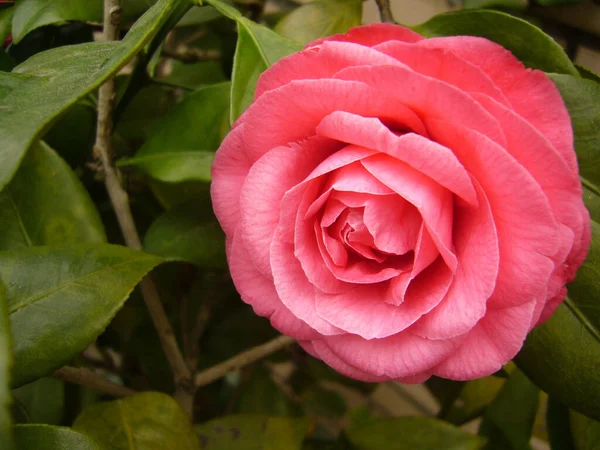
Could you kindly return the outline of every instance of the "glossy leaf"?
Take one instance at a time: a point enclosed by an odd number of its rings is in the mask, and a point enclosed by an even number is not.
[[[533,329],[528,336],[523,348],[515,360],[520,369],[537,385],[546,392],[569,407],[600,421],[600,386],[597,381],[598,363],[600,359],[600,342],[597,331],[580,320],[580,313],[570,301],[561,305],[546,323]]]
[[[569,409],[553,397],[549,397],[546,414],[546,426],[548,433],[548,439],[552,450],[575,450],[573,443],[569,415]]]
[[[59,368],[84,349],[101,333],[123,304],[136,284],[155,266],[161,262],[160,258],[119,246],[104,244],[75,246],[68,248],[49,246],[28,248],[0,253],[0,279],[6,287],[15,351],[15,365],[13,387],[22,386]]]
[[[33,382],[13,390],[13,394],[27,416],[32,423],[55,425],[61,424],[63,419],[65,407],[64,395],[65,396],[64,382],[54,378],[45,377]]]
[[[481,414],[484,409],[491,403],[502,388],[506,380],[493,376],[485,377],[468,381],[463,385],[459,397],[461,401],[460,406],[456,405],[451,409],[449,414],[444,418],[451,423],[463,423],[476,416]]]
[[[41,142],[34,145],[28,153],[17,173],[10,183],[0,194],[0,250],[8,250],[39,245],[59,245],[71,243],[101,243],[106,241],[103,224],[94,204],[85,188],[70,167],[45,143]]]
[[[479,433],[488,438],[486,450],[530,450],[529,444],[539,405],[539,389],[520,371],[515,371],[506,382],[492,403],[486,409]]]
[[[351,444],[358,450],[379,450],[383,449],[390,450],[475,450],[483,448],[485,440],[444,422],[435,419],[411,417],[401,417],[403,418],[383,419],[371,421],[361,426],[352,427],[345,432]]]
[[[11,7],[6,9],[0,10],[0,42],[3,44],[11,33],[11,24],[15,8]]]
[[[9,389],[11,372],[13,361],[10,328],[8,316],[8,304],[4,286],[0,283],[0,443],[4,443],[2,449],[11,450],[14,448],[13,443],[12,428],[10,410],[12,401],[11,398],[11,393]]]
[[[318,38],[335,34],[347,32],[351,28],[361,24],[362,16],[362,0],[316,0],[295,9],[280,20],[274,28],[276,32],[283,36],[296,41],[302,44],[306,44]]]
[[[200,439],[202,450],[301,450],[304,437],[308,433],[309,423],[307,418],[297,418],[275,417],[256,415],[245,415],[241,414],[222,417],[194,426]]]
[[[188,181],[211,181],[211,175],[210,168],[214,158],[214,153],[207,151],[173,151],[139,156],[126,160],[119,161],[118,167],[123,167],[132,166],[159,181],[174,183]]]
[[[89,436],[66,427],[62,427],[46,425],[28,425],[15,425],[15,438],[19,450],[105,450],[105,447],[101,445]]]
[[[600,139],[600,84],[591,80],[565,75],[548,74],[560,91],[570,114],[574,132],[576,153],[578,158],[580,174],[585,185],[594,189],[596,193],[600,193],[600,150],[598,146]]]
[[[414,27],[415,31],[427,37],[465,35],[478,36],[486,38],[496,42],[509,50],[528,67],[535,68],[548,72],[562,73],[577,76],[578,72],[560,45],[538,28],[526,21],[501,12],[488,10],[464,10],[436,16],[424,23]]]
[[[13,22],[13,37],[16,43],[20,42],[27,34],[35,29],[46,25],[71,21],[80,21],[103,22],[103,0],[21,0],[16,4]],[[153,4],[157,0],[121,0],[125,20],[129,20],[139,15]]]
[[[73,424],[75,430],[85,433],[103,443],[108,450],[155,450],[163,449],[196,450],[200,448],[198,439],[185,413],[174,399],[168,395],[156,392],[147,392],[118,400],[93,404],[82,411]]]
[[[573,411],[570,411],[570,422],[575,450],[596,450],[600,449],[600,422]]]
[[[182,204],[168,211],[158,218],[150,227],[144,239],[144,249],[149,253],[155,254],[169,260],[190,262],[201,267],[217,268],[226,269],[227,265],[225,254],[225,237],[211,209],[209,200],[197,199],[193,201]]]
[[[261,73],[273,64],[283,57],[300,50],[302,46],[296,42],[282,36],[265,27],[245,18],[234,8],[218,0],[207,0],[206,3],[212,5],[223,14],[237,22],[238,39],[234,59],[231,94],[231,112],[230,120],[232,124],[253,101],[256,84]]]
[[[22,64],[16,67],[12,73],[0,72],[0,102],[3,106],[3,111],[0,117],[0,134],[4,142],[0,149],[0,190],[8,183],[16,171],[26,151],[36,139],[47,130],[55,118],[90,92],[97,88],[107,79],[113,75],[138,53],[161,29],[162,25],[168,21],[172,13],[179,13],[182,4],[187,4],[188,0],[159,0],[156,5],[147,11],[130,30],[124,40],[119,42],[94,42],[77,45],[61,47],[37,54]]]

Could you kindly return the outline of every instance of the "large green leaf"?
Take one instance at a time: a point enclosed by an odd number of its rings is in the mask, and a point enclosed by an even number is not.
[[[580,174],[585,185],[591,188],[599,195],[600,191],[600,83],[590,80],[566,75],[548,74],[558,88],[569,111],[573,127],[575,142],[575,148],[578,158]]]
[[[10,382],[10,376],[13,363],[10,328],[8,316],[8,306],[4,286],[0,283],[0,441],[4,446],[1,448],[8,450],[13,449],[13,441],[10,408],[12,402],[9,388]]]
[[[567,406],[596,419],[600,421],[600,386],[598,382],[598,361],[600,361],[600,342],[597,331],[590,327],[580,319],[581,314],[571,301],[560,306],[547,322],[533,329],[530,333],[523,348],[515,360],[520,369],[524,371],[531,380],[550,395],[555,397]]]
[[[156,392],[146,392],[124,399],[94,404],[84,409],[74,422],[73,429],[85,433],[103,443],[108,450],[160,450],[164,449],[183,450],[199,450],[200,446],[196,435],[185,413],[174,399],[168,395]]]
[[[0,194],[0,250],[7,250],[38,245],[59,245],[71,243],[100,243],[106,241],[103,225],[95,206],[81,182],[67,164],[46,144],[41,142],[34,145],[28,153],[17,173],[10,183]]]
[[[235,9],[219,0],[207,0],[206,3],[212,5],[223,14],[237,22],[238,38],[234,60],[231,94],[231,122],[233,123],[253,101],[256,84],[261,73],[283,57],[300,50],[302,46],[296,42],[281,36],[270,29],[245,18]]]
[[[227,265],[225,254],[225,237],[211,209],[209,201],[200,198],[177,206],[169,210],[161,216],[151,225],[144,238],[144,250],[150,253],[158,255],[168,260],[191,262],[201,267],[226,269]]]
[[[354,426],[346,431],[348,439],[357,450],[441,450],[474,450],[481,449],[485,443],[484,439],[441,421],[427,418],[407,417],[402,418],[382,419],[371,421],[361,426]]]
[[[560,402],[553,397],[548,397],[548,401],[546,415],[546,426],[548,434],[548,440],[552,450],[575,450],[573,446],[573,442],[569,417],[569,410]]]
[[[15,366],[13,387],[17,387],[41,377],[59,368],[80,352],[100,334],[123,304],[136,284],[155,266],[161,262],[160,258],[119,246],[104,244],[75,246],[68,248],[49,246],[28,248],[0,253],[0,279],[6,287],[15,351]]]
[[[600,422],[587,417],[581,414],[571,411],[570,414],[570,423],[574,446],[574,450],[600,450]]]
[[[15,7],[13,22],[13,37],[16,43],[20,42],[28,33],[41,26],[69,21],[83,21],[102,22],[103,16],[103,0],[20,0]],[[137,16],[150,7],[157,0],[122,0],[122,5],[125,21]]]
[[[9,9],[0,10],[0,42],[3,44],[11,33],[11,24],[15,8],[7,8]]]
[[[54,378],[45,377],[38,380],[13,390],[13,394],[15,398],[20,404],[21,412],[26,415],[31,423],[55,425],[61,424],[63,419],[65,406],[64,396],[65,396],[64,382]]]
[[[530,450],[529,440],[530,441],[539,404],[539,389],[519,370],[513,372],[494,400],[485,411],[484,417],[479,430],[480,434],[488,439],[486,450]]]
[[[528,67],[535,68],[548,72],[564,73],[577,76],[578,72],[562,48],[549,36],[533,25],[523,20],[501,12],[488,10],[464,10],[436,16],[424,23],[414,27],[415,31],[427,37],[465,35],[478,36],[486,38],[496,42],[509,50]]]
[[[302,44],[306,44],[318,38],[335,34],[347,32],[350,28],[361,24],[362,16],[362,0],[316,0],[295,9],[280,20],[274,28],[276,32],[283,36],[296,41]]]
[[[229,129],[228,119],[230,83],[222,83],[202,88],[188,96],[171,110],[155,127],[151,134],[133,158],[119,161],[119,166],[133,166],[157,180],[165,182],[210,181],[210,167],[216,150]]]
[[[200,439],[202,450],[301,450],[304,437],[308,433],[309,421],[305,418],[297,418],[275,417],[256,415],[245,415],[241,414],[222,417],[206,422],[195,427]]]
[[[131,29],[122,42],[97,42],[61,47],[37,54],[22,64],[16,67],[12,73],[0,72],[0,102],[2,106],[2,113],[0,117],[0,134],[4,143],[0,148],[0,190],[10,181],[29,146],[49,128],[58,115],[96,88],[113,75],[138,53],[162,28],[172,15],[181,13],[181,4],[188,4],[189,0],[159,0],[157,4],[146,12]]]
[[[105,447],[85,434],[78,432],[63,426],[37,425],[19,425],[15,426],[15,437],[19,450],[105,450]]]

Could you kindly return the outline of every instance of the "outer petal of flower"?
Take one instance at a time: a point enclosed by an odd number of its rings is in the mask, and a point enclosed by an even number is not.
[[[223,229],[227,235],[233,235],[240,222],[240,212],[239,205],[241,189],[252,165],[245,152],[243,139],[244,125],[240,126],[229,133],[216,153],[211,171],[212,175],[211,194],[214,211]]]
[[[228,248],[228,259],[230,271],[235,285],[243,300],[252,306],[256,314],[270,319],[273,326],[279,331],[289,336],[299,339],[318,339],[321,335],[295,316],[283,305],[276,292],[272,281],[265,277],[254,268],[248,252],[241,240],[238,231],[230,241]]]
[[[368,25],[355,27],[349,30],[348,33],[329,36],[315,41],[309,44],[308,47],[321,44],[322,42],[329,41],[351,42],[371,47],[386,41],[400,41],[412,43],[424,40],[422,36],[405,27],[400,27],[396,25],[384,23],[377,23]]]
[[[270,70],[264,72],[259,79],[255,94],[255,100],[266,92],[283,86],[294,80],[331,78],[336,73],[346,67],[361,65],[396,64],[402,64],[393,58],[368,47],[350,42],[325,41],[319,45],[309,47],[298,53],[293,54],[282,59],[272,66]]]
[[[521,348],[530,327],[535,306],[535,301],[530,301],[519,305],[501,309],[489,309],[483,319],[469,332],[464,341],[456,351],[444,361],[434,368],[433,373],[438,376],[456,380],[467,380],[489,375],[495,372],[516,355]]]
[[[550,140],[565,160],[573,172],[577,174],[577,163],[573,147],[573,138],[570,117],[558,90],[549,78],[542,72],[528,69],[509,51],[495,43],[483,38],[466,36],[428,39],[418,44],[428,48],[438,48],[447,50],[477,66],[481,67],[504,94],[516,112],[528,121]]]
[[[367,340],[355,335],[328,336],[321,341],[326,344],[336,356],[345,362],[365,372],[380,376],[386,376],[390,378],[411,377],[424,372],[439,364],[454,352],[460,343],[462,338],[436,341],[424,339],[407,331],[382,339]]]

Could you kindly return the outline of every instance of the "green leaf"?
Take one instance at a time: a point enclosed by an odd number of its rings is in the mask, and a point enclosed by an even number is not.
[[[548,433],[548,439],[552,450],[574,450],[570,424],[569,421],[569,410],[560,402],[553,397],[549,397],[546,414],[546,426]]]
[[[485,450],[530,450],[530,441],[539,405],[539,389],[519,370],[513,372],[500,391],[498,395],[486,410],[479,431],[480,435],[489,438]]]
[[[533,382],[550,395],[569,407],[596,419],[600,419],[600,386],[597,381],[598,365],[600,358],[600,342],[596,333],[580,320],[580,313],[572,302],[561,304],[546,323],[533,329],[528,336],[523,348],[515,360],[518,366]]]
[[[66,427],[62,427],[45,425],[28,425],[15,425],[15,435],[19,450],[102,450],[106,449],[90,437]]]
[[[0,42],[3,44],[11,33],[11,24],[15,8],[11,7],[6,9],[0,10]]]
[[[487,8],[492,8],[497,7],[513,9],[522,9],[527,8],[528,4],[527,0],[464,0],[463,5],[464,9]]]
[[[8,316],[8,303],[4,286],[0,283],[0,442],[4,445],[3,449],[10,450],[14,448],[13,443],[12,428],[10,410],[12,402],[10,390],[9,390],[11,371],[13,364],[13,360],[10,327]]]
[[[301,450],[303,438],[308,432],[309,422],[307,418],[274,417],[255,415],[232,415],[214,419],[194,427],[199,436],[202,450]]]
[[[363,425],[349,428],[346,432],[349,442],[359,450],[441,450],[475,450],[483,448],[485,440],[446,423],[435,419],[411,417],[374,420]]]
[[[452,408],[444,419],[455,424],[464,423],[481,414],[484,409],[491,403],[504,385],[505,380],[501,378],[493,376],[485,377],[468,381],[463,385],[459,397],[461,401],[460,406],[456,405]]]
[[[168,260],[188,262],[202,267],[226,269],[227,265],[225,254],[225,237],[211,209],[209,201],[200,198],[177,206],[169,210],[161,216],[151,225],[144,238],[144,250],[149,253],[158,255]]]
[[[362,16],[362,0],[318,0],[303,5],[285,16],[275,26],[275,31],[283,36],[296,41],[302,44],[306,44],[318,38],[335,34],[347,32],[351,28],[361,24]]]
[[[64,111],[95,89],[130,61],[161,29],[163,24],[169,20],[172,13],[180,13],[181,4],[187,4],[188,0],[159,0],[131,29],[123,41],[117,42],[95,42],[61,47],[37,54],[22,64],[16,67],[12,73],[0,72],[0,103],[4,106],[0,118],[0,134],[4,142],[0,149],[0,190],[8,183],[16,171],[23,156],[32,143],[51,126],[52,122]]]
[[[28,153],[17,173],[10,183],[0,194],[0,250],[8,250],[39,245],[59,245],[71,243],[101,243],[106,241],[104,228],[95,206],[81,182],[67,164],[49,147],[45,143],[41,142],[34,145]]]
[[[146,392],[115,401],[93,404],[82,411],[73,424],[73,429],[85,433],[101,442],[110,450],[136,450],[140,449],[149,450],[169,449],[178,450],[198,450],[200,446],[196,435],[185,413],[174,399],[168,395],[156,392]]]
[[[585,67],[576,64],[576,68],[577,68],[579,73],[582,78],[592,80],[598,83],[600,83],[600,75],[599,75]]]
[[[159,258],[120,246],[104,244],[80,245],[69,248],[48,246],[28,248],[0,253],[0,279],[6,287],[15,351],[15,366],[13,387],[22,386],[59,368],[80,352],[100,334],[121,307],[137,283],[154,267],[161,262]]]
[[[153,131],[134,158],[119,161],[119,166],[133,166],[157,180],[165,182],[210,181],[210,167],[214,157],[214,153],[229,130],[228,120],[230,83],[223,83],[202,88],[188,96],[178,104],[155,126]],[[190,126],[190,119],[195,123]]]
[[[120,160],[117,166],[122,167],[132,166],[152,177],[157,180],[165,182],[174,183],[188,181],[211,181],[211,175],[210,169],[214,158],[214,153],[207,151],[191,151],[186,150],[180,151],[164,152],[134,157],[126,160]]]
[[[600,139],[600,83],[585,79],[566,75],[548,74],[558,88],[569,111],[573,127],[575,142],[575,148],[578,160],[580,173],[584,184],[596,192],[596,194],[600,193],[600,150],[598,146]]]
[[[414,27],[415,31],[427,37],[464,35],[479,36],[489,39],[501,45],[509,50],[528,67],[535,68],[548,72],[564,73],[577,76],[578,72],[560,45],[538,28],[523,20],[501,12],[486,10],[464,10],[438,15],[423,24]]]
[[[57,379],[45,377],[26,385],[13,390],[13,394],[24,410],[32,423],[55,425],[59,425],[63,419],[65,406],[64,401],[64,382]]]
[[[231,115],[230,120],[232,124],[253,101],[256,84],[261,73],[283,57],[300,50],[302,46],[296,42],[283,37],[267,28],[243,17],[237,10],[219,0],[209,0],[205,2],[213,6],[226,16],[237,21],[238,38],[234,60],[231,93]]]
[[[28,33],[42,26],[70,21],[80,21],[103,22],[103,0],[21,0],[16,3],[13,21],[13,37],[16,43],[20,42]],[[138,16],[152,5],[157,0],[121,0],[125,21]]]
[[[587,417],[581,414],[571,411],[570,414],[570,422],[575,450],[596,450],[600,449],[600,422]]]

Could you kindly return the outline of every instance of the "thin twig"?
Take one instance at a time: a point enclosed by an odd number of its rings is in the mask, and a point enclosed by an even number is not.
[[[141,243],[130,208],[128,195],[122,186],[118,175],[112,161],[112,151],[111,138],[113,123],[114,102],[116,94],[114,80],[109,80],[100,88],[98,102],[98,121],[96,141],[94,148],[94,155],[101,161],[105,184],[127,246],[138,250],[142,248]],[[151,317],[156,328],[164,351],[173,371],[176,388],[175,396],[189,413],[189,397],[193,397],[194,393],[191,373],[185,362],[177,343],[175,335],[159,297],[156,286],[150,277],[145,277],[140,284],[141,291]],[[114,40],[118,38],[119,25],[122,15],[120,0],[104,0],[105,13],[104,18],[104,39],[109,40]]]
[[[196,374],[195,379],[196,386],[200,387],[211,383],[224,376],[230,372],[241,368],[265,357],[292,344],[295,340],[286,336],[281,336],[263,344],[255,347],[239,354],[224,362]]]
[[[392,12],[389,0],[376,0],[377,7],[378,7],[381,19],[382,22],[391,23],[395,23]]]
[[[180,61],[186,64],[191,64],[201,62],[219,60],[221,57],[221,53],[216,50],[202,50],[190,48],[186,48],[181,50],[176,50],[162,49],[161,55],[164,57]]]
[[[97,390],[114,397],[125,397],[133,395],[137,393],[136,391],[129,388],[113,382],[102,376],[88,369],[65,366],[53,373],[52,377],[68,382],[91,388]]]

